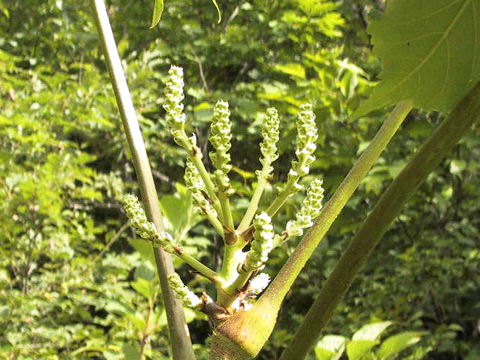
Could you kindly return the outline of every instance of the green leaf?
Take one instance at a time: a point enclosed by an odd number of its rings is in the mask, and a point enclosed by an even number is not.
[[[278,64],[274,67],[276,70],[289,75],[300,78],[301,79],[305,79],[306,75],[305,70],[305,68],[299,64],[293,63],[289,63],[291,64]]]
[[[318,360],[338,360],[344,351],[347,339],[345,337],[336,335],[327,335],[322,338],[317,344],[315,348],[315,355]]]
[[[386,330],[392,323],[393,322],[377,322],[369,324],[366,325],[361,328],[353,335],[352,340],[376,340],[382,332]]]
[[[392,356],[397,354],[403,350],[415,344],[420,341],[421,337],[426,332],[404,332],[390,337],[385,340],[382,344],[380,348],[377,353],[377,357],[381,360],[387,359]]]
[[[159,22],[161,18],[164,8],[164,1],[162,0],[155,0],[154,5],[152,20],[150,28],[152,28],[156,26]]]
[[[381,81],[374,89],[369,99],[358,108],[351,117],[356,118],[378,108],[410,99],[414,102],[414,105],[427,111],[449,111],[473,86],[480,78],[480,0],[392,0],[387,3],[386,11],[380,20],[374,22],[369,26],[375,53],[382,61],[383,69],[380,75]]]
[[[378,343],[378,341],[370,340],[351,340],[347,345],[346,349],[348,357],[349,360],[357,360],[361,359],[364,355]]]

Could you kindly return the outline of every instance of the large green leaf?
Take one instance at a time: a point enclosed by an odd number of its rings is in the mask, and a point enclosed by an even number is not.
[[[415,106],[427,110],[449,111],[480,78],[480,0],[392,0],[388,2],[386,11],[380,20],[372,22],[369,28],[375,53],[382,61],[383,69],[380,75],[381,80],[369,98],[354,114],[354,119],[375,109],[409,99],[413,100]]]

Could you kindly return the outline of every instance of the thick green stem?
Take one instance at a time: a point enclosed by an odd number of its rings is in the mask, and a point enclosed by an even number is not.
[[[94,12],[94,16],[104,51],[124,129],[132,156],[147,216],[155,225],[159,231],[163,231],[163,226],[158,199],[145,147],[134,108],[113,35],[105,5],[103,0],[90,0]],[[181,303],[175,297],[168,284],[167,276],[175,271],[169,255],[157,248],[153,248],[166,311],[170,336],[173,360],[194,360],[195,358]]]
[[[480,115],[480,82],[456,107],[449,116],[435,131],[386,190],[351,242],[321,290],[300,328],[283,354],[280,360],[300,360],[305,358],[316,342],[321,331],[332,316],[335,309],[352,283],[355,277],[368,258],[377,243],[400,213],[403,206],[418,187],[469,130],[474,122]]]
[[[270,335],[273,329],[280,306],[289,289],[311,255],[355,190],[376,161],[399,127],[412,108],[412,102],[405,101],[398,104],[379,130],[375,137],[347,175],[333,196],[323,209],[313,227],[306,235],[295,251],[282,268],[272,283],[261,297],[250,310],[237,313],[216,328],[216,333],[213,337],[213,345],[218,338],[220,344],[227,339],[243,350],[253,358],[260,350]],[[249,332],[257,323],[261,324],[250,335]]]

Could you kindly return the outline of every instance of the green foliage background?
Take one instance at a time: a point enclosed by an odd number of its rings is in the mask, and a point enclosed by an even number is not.
[[[148,359],[169,359],[166,321],[148,249],[129,229],[117,198],[126,191],[136,191],[135,179],[95,29],[86,2],[68,0],[14,1],[0,1],[0,282],[0,359],[136,359],[143,348]],[[308,101],[314,105],[320,136],[312,173],[324,177],[327,194],[331,194],[377,129],[388,110],[378,110],[352,123],[347,118],[371,91],[380,70],[379,60],[373,57],[365,27],[367,18],[376,18],[383,8],[382,1],[242,0],[220,1],[222,22],[210,1],[167,1],[159,25],[150,30],[151,0],[108,1],[110,14],[146,140],[162,202],[170,224],[182,229],[176,236],[189,233],[183,241],[191,253],[214,267],[220,256],[219,240],[200,218],[192,215],[188,195],[178,181],[182,181],[184,156],[167,133],[162,105],[163,80],[171,63],[185,67],[189,121],[205,151],[213,102],[221,98],[230,101],[234,121],[233,162],[235,166],[234,185],[238,193],[234,210],[239,213],[245,209],[258,159],[262,110],[275,105],[282,115],[280,157],[276,164],[275,181],[285,181],[295,137],[294,116],[298,105]],[[412,351],[401,354],[401,359],[480,359],[477,322],[480,318],[479,242],[480,156],[478,125],[415,195],[387,235],[343,303],[326,332],[350,336],[363,325],[373,320],[394,320],[393,330],[425,330],[429,333]],[[341,215],[287,298],[276,330],[260,359],[276,359],[299,323],[347,243],[383,189],[442,118],[440,113],[413,113]],[[201,355],[210,326],[202,315],[188,311],[191,333]],[[273,275],[296,245],[291,243],[275,251],[268,271]],[[203,280],[183,267],[179,271],[194,287]],[[295,213],[300,194],[282,212],[283,220]],[[266,200],[275,194],[267,189]]]

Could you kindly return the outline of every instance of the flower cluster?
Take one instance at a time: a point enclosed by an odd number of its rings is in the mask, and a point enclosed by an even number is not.
[[[320,179],[314,179],[311,183],[307,191],[307,194],[302,204],[301,210],[297,214],[295,220],[288,221],[286,228],[287,237],[294,237],[303,235],[303,230],[312,226],[314,221],[318,216],[322,208],[323,194],[324,196],[323,181]]]
[[[270,276],[265,273],[261,273],[252,279],[249,285],[249,292],[253,295],[257,295],[264,291],[270,282]]]
[[[132,226],[140,237],[146,240],[151,241],[153,246],[159,247],[168,252],[173,252],[173,240],[170,234],[166,232],[159,233],[154,224],[148,220],[142,207],[136,196],[129,194],[123,198],[124,208]]]
[[[228,177],[228,173],[232,167],[230,163],[231,159],[229,152],[231,145],[231,123],[229,118],[230,114],[228,103],[220,99],[216,104],[214,108],[212,122],[211,124],[210,141],[215,150],[214,152],[210,152],[210,158],[214,166],[217,170],[214,173],[213,179],[217,187],[228,196],[232,194],[233,191],[230,186],[230,181]]]
[[[177,273],[173,273],[168,276],[168,282],[170,287],[174,292],[177,298],[183,302],[186,306],[195,308],[201,306],[203,303],[201,299],[190,290],[188,288],[183,282],[180,277]]]
[[[267,115],[262,127],[262,134],[263,140],[260,145],[260,149],[263,157],[260,161],[262,165],[262,170],[256,172],[257,176],[266,178],[273,172],[273,168],[271,165],[279,156],[276,145],[279,139],[279,118],[277,110],[274,108],[269,108],[266,113]]]
[[[183,70],[181,67],[171,66],[169,72],[168,71],[169,78],[166,85],[165,94],[165,104],[163,106],[167,113],[167,124],[171,132],[174,139],[179,145],[184,146],[185,134],[185,125],[186,117],[183,111],[184,106],[183,106],[182,102],[184,98],[183,88],[184,84],[183,77]]]
[[[271,219],[266,212],[262,212],[255,217],[254,224],[255,231],[254,233],[254,237],[251,243],[251,248],[248,253],[245,262],[241,267],[241,271],[250,272],[260,269],[268,259],[268,255],[274,246],[274,236],[273,227],[271,223]]]
[[[293,181],[308,174],[310,165],[315,159],[313,154],[316,148],[315,143],[318,137],[315,121],[315,116],[312,110],[312,106],[309,104],[305,104],[300,107],[300,112],[297,119],[297,133],[298,131],[297,139],[296,152],[297,160],[292,162],[292,167],[288,175],[289,180]]]

